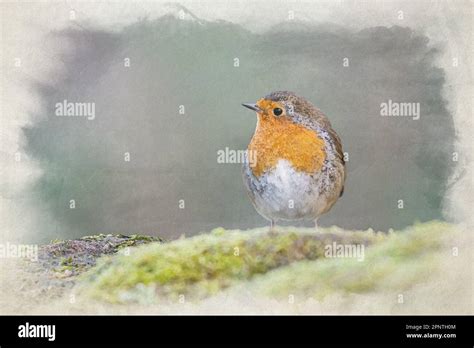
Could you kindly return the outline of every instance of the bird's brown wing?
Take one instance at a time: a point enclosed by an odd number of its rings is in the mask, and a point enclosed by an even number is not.
[[[342,148],[342,144],[340,139],[336,132],[331,128],[330,128],[328,132],[330,136],[333,141],[335,150],[336,150],[336,154],[337,156],[343,164],[345,164],[343,151]]]
[[[320,110],[310,103],[305,101],[304,107],[311,110],[311,112],[307,112],[316,123],[326,129],[332,141],[336,155],[342,165],[342,186],[340,196],[342,196],[344,189],[344,185],[346,174],[344,155],[340,138],[333,128],[329,120],[325,114]],[[304,111],[306,110],[302,106],[298,106]]]
[[[328,132],[333,142],[337,158],[339,159],[343,167],[343,169],[342,188],[340,193],[340,197],[343,195],[344,191],[344,183],[346,176],[345,163],[343,150],[341,141],[337,133],[330,127],[328,127]]]

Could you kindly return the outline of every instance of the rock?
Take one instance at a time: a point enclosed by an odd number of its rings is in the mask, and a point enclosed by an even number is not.
[[[99,258],[105,255],[111,255],[117,253],[125,248],[141,245],[154,242],[159,243],[163,242],[161,238],[141,235],[134,235],[126,236],[124,235],[101,234],[92,236],[86,236],[79,239],[63,241],[59,240],[55,240],[51,244],[40,246],[38,250],[38,262],[24,261],[22,269],[28,276],[28,281],[21,284],[24,292],[34,297],[36,293],[44,293],[45,290],[51,296],[40,299],[45,301],[52,297],[61,297],[65,289],[72,288],[76,283],[76,277],[94,266]],[[28,285],[32,283],[34,286]]]

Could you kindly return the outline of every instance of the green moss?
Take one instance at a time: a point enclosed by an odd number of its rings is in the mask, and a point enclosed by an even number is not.
[[[441,259],[440,254],[449,250],[445,247],[444,239],[456,233],[457,229],[452,225],[442,222],[433,221],[428,223],[418,224],[399,232],[389,233],[386,239],[366,249],[364,258],[361,262],[354,258],[336,259],[325,258],[314,262],[301,262],[280,268],[261,277],[247,286],[258,294],[279,298],[286,298],[289,294],[298,295],[305,298],[312,297],[320,300],[327,295],[337,292],[348,293],[364,293],[389,290],[402,291],[426,279],[435,272]]]
[[[198,299],[212,295],[230,287],[229,292],[242,286],[247,290],[268,297],[285,298],[290,294],[321,299],[336,292],[351,293],[364,293],[391,290],[403,291],[429,277],[437,268],[445,237],[457,232],[455,226],[442,222],[434,221],[415,225],[402,231],[384,233],[371,231],[347,231],[334,227],[322,229],[317,233],[309,229],[281,228],[275,233],[270,233],[265,229],[242,231],[229,231],[219,228],[205,234],[161,244],[154,243],[130,249],[130,255],[116,255],[100,259],[97,266],[85,274],[81,281],[81,291],[96,299],[117,303],[125,302],[155,303],[165,299],[175,299],[184,294],[187,299]],[[326,248],[332,244],[364,247],[362,257],[330,257],[325,254]]]
[[[72,256],[70,256],[66,258],[65,257],[61,258],[60,263],[60,265],[64,266],[67,265],[71,265],[73,261]]]
[[[192,298],[199,298],[211,295],[223,289],[242,281],[247,281],[255,276],[297,261],[321,259],[324,255],[324,246],[335,241],[339,243],[368,245],[385,238],[384,234],[371,231],[363,232],[359,231],[347,232],[336,228],[324,229],[317,233],[309,229],[280,228],[277,233],[268,233],[266,229],[261,229],[246,231],[229,231],[219,228],[206,234],[162,244],[152,244],[135,248],[130,255],[118,255],[101,259],[99,264],[84,277],[82,289],[91,297],[112,302],[143,301],[142,293],[148,293],[146,301],[151,302],[164,298],[175,297],[182,294]],[[149,294],[155,294],[150,299]]]

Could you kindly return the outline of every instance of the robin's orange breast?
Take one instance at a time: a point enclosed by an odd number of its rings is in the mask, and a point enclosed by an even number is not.
[[[251,169],[254,175],[258,177],[265,172],[275,167],[280,159],[288,160],[291,165],[298,171],[310,174],[316,172],[321,169],[326,158],[325,145],[324,140],[315,132],[300,125],[295,124],[289,119],[285,117],[279,118],[264,116],[259,116],[259,121],[254,135],[248,147],[251,153],[251,157],[254,161],[251,165]]]

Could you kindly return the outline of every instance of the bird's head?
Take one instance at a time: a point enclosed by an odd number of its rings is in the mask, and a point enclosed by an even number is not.
[[[300,119],[309,119],[314,117],[318,112],[314,105],[302,97],[297,96],[293,92],[283,91],[277,91],[279,92],[274,92],[260,99],[256,103],[246,104],[242,104],[243,106],[256,112],[260,121],[270,121],[274,122]]]

